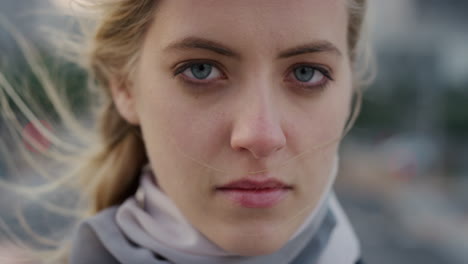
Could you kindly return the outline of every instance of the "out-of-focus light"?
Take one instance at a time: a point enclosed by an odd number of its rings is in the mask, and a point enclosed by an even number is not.
[[[55,0],[51,1],[58,7],[61,8],[71,8],[71,1],[69,0]]]
[[[67,10],[82,11],[83,11],[83,5],[82,7],[79,3],[79,1],[73,0],[51,0],[53,4],[57,7],[61,9]]]

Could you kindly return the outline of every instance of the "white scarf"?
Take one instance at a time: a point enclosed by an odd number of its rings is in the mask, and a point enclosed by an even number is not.
[[[291,238],[288,243],[294,240],[294,251],[266,256],[248,257],[239,257],[223,250],[205,237],[188,222],[170,198],[159,189],[155,181],[155,177],[149,165],[145,166],[142,172],[140,187],[135,196],[128,199],[119,208],[116,215],[116,222],[124,234],[137,245],[162,255],[166,257],[176,264],[183,263],[200,263],[204,264],[233,263],[253,264],[258,263],[269,263],[273,260],[277,263],[288,263],[296,257],[305,245],[315,234],[325,216],[329,207],[336,218],[337,224],[326,246],[321,253],[317,264],[352,264],[359,258],[359,243],[347,219],[337,201],[332,191],[332,186],[338,172],[338,157],[329,178],[329,182],[317,206]],[[300,236],[307,229],[310,234]]]

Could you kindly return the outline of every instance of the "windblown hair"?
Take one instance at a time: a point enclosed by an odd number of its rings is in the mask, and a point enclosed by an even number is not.
[[[85,42],[70,41],[80,47],[81,51],[73,62],[85,71],[89,80],[86,88],[93,97],[93,102],[90,120],[95,125],[91,129],[75,115],[56,90],[56,86],[36,55],[32,47],[28,46],[25,40],[18,37],[17,41],[21,47],[29,65],[41,84],[58,116],[60,125],[65,127],[79,144],[74,145],[52,133],[40,122],[41,118],[30,110],[27,103],[17,95],[5,76],[0,71],[0,99],[2,103],[2,113],[15,134],[14,138],[20,139],[20,122],[11,116],[13,103],[21,111],[28,121],[34,124],[42,135],[52,142],[55,148],[45,149],[32,138],[26,137],[27,141],[41,151],[44,157],[58,161],[66,171],[59,177],[51,177],[45,184],[38,187],[20,187],[0,179],[0,187],[11,187],[31,199],[39,199],[40,195],[56,191],[65,187],[74,189],[79,197],[77,207],[71,210],[52,203],[43,203],[44,207],[58,213],[72,215],[77,221],[95,214],[111,206],[119,204],[135,193],[139,180],[140,169],[148,160],[139,127],[129,123],[121,116],[112,100],[110,90],[110,82],[116,80],[124,84],[132,80],[136,63],[139,59],[143,40],[156,12],[157,0],[100,0],[98,5],[94,0],[92,4],[82,4],[83,7],[100,11],[93,15],[92,30],[82,30],[81,35]],[[363,28],[367,6],[367,0],[347,0],[349,12],[348,35],[348,45],[350,57],[353,67],[354,84],[355,90],[359,95],[366,75],[361,73],[369,73],[368,47]],[[47,262],[65,263],[67,247],[61,247],[54,256],[47,255]],[[30,154],[23,150],[21,152],[37,171],[42,172],[41,165],[33,162]],[[347,125],[351,126],[357,115],[360,103],[359,99],[355,104],[355,110]]]
[[[134,193],[138,184],[138,172],[147,160],[143,143],[138,128],[130,124],[120,116],[111,98],[109,84],[112,77],[126,83],[132,76],[135,63],[139,58],[141,44],[152,19],[155,4],[154,0],[141,0],[139,1],[117,1],[118,3],[108,4],[93,36],[89,58],[89,68],[92,74],[98,82],[105,94],[104,102],[99,121],[100,147],[85,163],[79,175],[84,191],[88,197],[89,203],[89,212],[93,214],[113,205],[120,203]]]

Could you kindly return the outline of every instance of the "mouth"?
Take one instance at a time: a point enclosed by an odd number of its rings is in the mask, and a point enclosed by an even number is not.
[[[236,205],[247,208],[271,208],[278,204],[287,197],[288,194],[292,191],[293,187],[273,178],[266,178],[258,179],[258,175],[253,178],[250,175],[240,180],[235,181],[219,187],[216,187],[216,191],[221,195],[225,197]]]

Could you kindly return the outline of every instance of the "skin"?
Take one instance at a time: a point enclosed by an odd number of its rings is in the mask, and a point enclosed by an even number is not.
[[[148,156],[160,187],[173,201],[193,226],[222,249],[236,254],[248,256],[272,253],[285,244],[314,209],[325,190],[338,146],[338,140],[319,148],[315,148],[340,136],[349,114],[351,91],[351,71],[346,42],[347,12],[344,0],[294,0],[290,1],[270,0],[207,1],[168,0],[159,2],[155,17],[143,43],[134,78],[126,87],[112,85],[112,94],[120,113],[127,121],[141,126]],[[286,198],[272,208],[246,208],[235,204],[216,191],[216,187],[241,178],[254,171],[264,171],[257,177],[263,177],[265,173],[292,186]],[[227,56],[204,48],[173,45],[188,37],[202,38],[219,43],[237,55]],[[327,69],[332,80],[317,71],[308,88],[301,86],[293,72],[299,64]],[[195,60],[210,63],[215,67],[206,80],[196,80],[190,67],[177,75],[173,73],[184,64]],[[309,43],[326,42],[332,44],[320,52],[311,52],[283,58],[277,57],[286,50]],[[328,82],[323,88],[317,84]],[[308,150],[306,154],[291,160]]]

